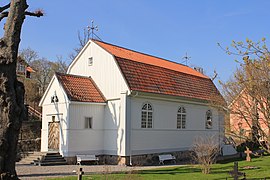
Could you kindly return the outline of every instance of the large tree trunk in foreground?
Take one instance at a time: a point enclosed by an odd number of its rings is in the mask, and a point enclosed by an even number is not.
[[[0,127],[0,169],[1,179],[18,179],[15,169],[15,165],[18,136],[20,129],[22,121],[25,115],[24,100],[24,87],[22,83],[17,80],[16,74],[16,70],[17,56],[20,39],[20,35],[23,22],[25,18],[25,11],[27,8],[26,0],[11,0],[10,7],[8,14],[6,23],[4,29],[5,32],[3,38],[0,39]]]

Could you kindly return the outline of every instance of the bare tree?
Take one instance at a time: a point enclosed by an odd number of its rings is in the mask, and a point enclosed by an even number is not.
[[[50,80],[54,73],[51,68],[52,66],[52,62],[44,58],[38,60],[36,60],[31,63],[32,67],[34,68],[37,73],[34,73],[32,78],[36,80],[40,90],[40,94],[42,94],[44,93],[46,89],[48,84],[49,84]]]
[[[24,49],[23,49],[19,52],[19,56],[24,60],[26,61],[26,63],[30,64],[33,60],[37,60],[39,58],[38,53],[29,47]]]
[[[75,51],[73,52],[69,55],[69,58],[71,61],[75,59],[75,58],[81,50],[86,44],[90,38],[91,32],[88,30],[90,29],[84,28],[82,35],[80,31],[78,31],[78,40],[79,42],[78,47],[77,47],[73,49]]]
[[[65,73],[66,72],[68,67],[66,63],[59,57],[57,61],[55,62],[50,61],[45,58],[43,58],[38,60],[34,60],[31,64],[32,68],[37,72],[32,74],[34,75],[31,77],[38,82],[37,83],[39,90],[39,95],[42,95],[45,91],[51,79],[55,72]]]
[[[215,136],[204,136],[195,138],[192,148],[191,150],[195,153],[192,156],[193,160],[198,163],[201,167],[202,173],[209,174],[211,169],[212,164],[215,162],[216,158],[220,151],[219,141],[217,137]]]
[[[4,28],[4,34],[0,41],[0,179],[18,179],[15,168],[16,152],[17,148],[18,136],[22,121],[25,115],[24,98],[24,87],[22,83],[17,80],[16,73],[16,67],[18,52],[19,43],[20,43],[22,25],[24,21],[26,15],[41,17],[44,14],[40,11],[32,12],[27,11],[28,6],[25,0],[11,0],[10,3],[0,8],[0,21],[7,17],[7,19]]]
[[[55,65],[53,69],[55,72],[66,73],[68,68],[68,65],[66,61],[64,61],[62,56],[57,56],[57,61],[53,63],[55,64]]]
[[[230,117],[230,121],[231,135],[237,136],[241,138],[244,138],[255,143],[259,144],[262,148],[270,153],[269,134],[270,136],[270,77],[270,54],[265,41],[264,37],[260,42],[254,42],[248,39],[244,42],[237,42],[233,41],[232,45],[233,49],[227,48],[223,48],[229,55],[233,54],[241,57],[241,60],[236,61],[240,66],[233,75],[235,76],[227,82],[222,84],[225,97],[230,104],[229,109],[231,114]]]

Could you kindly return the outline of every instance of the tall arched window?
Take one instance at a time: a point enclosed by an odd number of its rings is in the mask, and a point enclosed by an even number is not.
[[[152,128],[153,118],[153,112],[152,105],[148,103],[144,103],[146,104],[143,104],[142,110],[141,123],[141,128]]]
[[[183,107],[179,107],[177,114],[177,129],[185,129],[186,127],[186,109]]]
[[[208,129],[212,129],[212,114],[211,110],[208,110],[206,113],[206,117],[205,128]]]

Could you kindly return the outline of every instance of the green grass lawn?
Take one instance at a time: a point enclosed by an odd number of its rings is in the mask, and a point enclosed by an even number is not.
[[[190,179],[194,180],[199,179],[208,180],[215,179],[215,180],[228,178],[231,176],[227,173],[233,169],[233,161],[229,162],[225,162],[216,164],[213,165],[211,174],[202,174],[200,168],[196,165],[192,165],[164,168],[134,172],[131,174],[115,174],[105,175],[101,174],[84,176],[83,179],[94,179],[92,180],[101,179],[124,179],[122,180],[129,179],[153,179],[157,180],[170,179],[183,179],[187,180]],[[247,179],[258,179],[265,178],[270,179],[270,156],[265,156],[260,158],[252,158],[252,162],[248,162],[241,160],[238,165],[240,171],[245,172]],[[256,169],[243,169],[248,166],[256,167]],[[75,180],[76,177],[61,178],[66,179]],[[232,179],[234,178],[229,178]]]

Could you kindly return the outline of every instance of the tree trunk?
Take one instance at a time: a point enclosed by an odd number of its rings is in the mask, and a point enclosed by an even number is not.
[[[6,23],[4,27],[5,32],[3,38],[0,39],[0,175],[0,179],[18,179],[15,168],[17,146],[18,136],[23,119],[25,115],[24,98],[24,87],[22,83],[17,80],[16,73],[16,65],[22,25],[25,18],[25,11],[28,6],[25,0],[11,0],[10,7]]]

